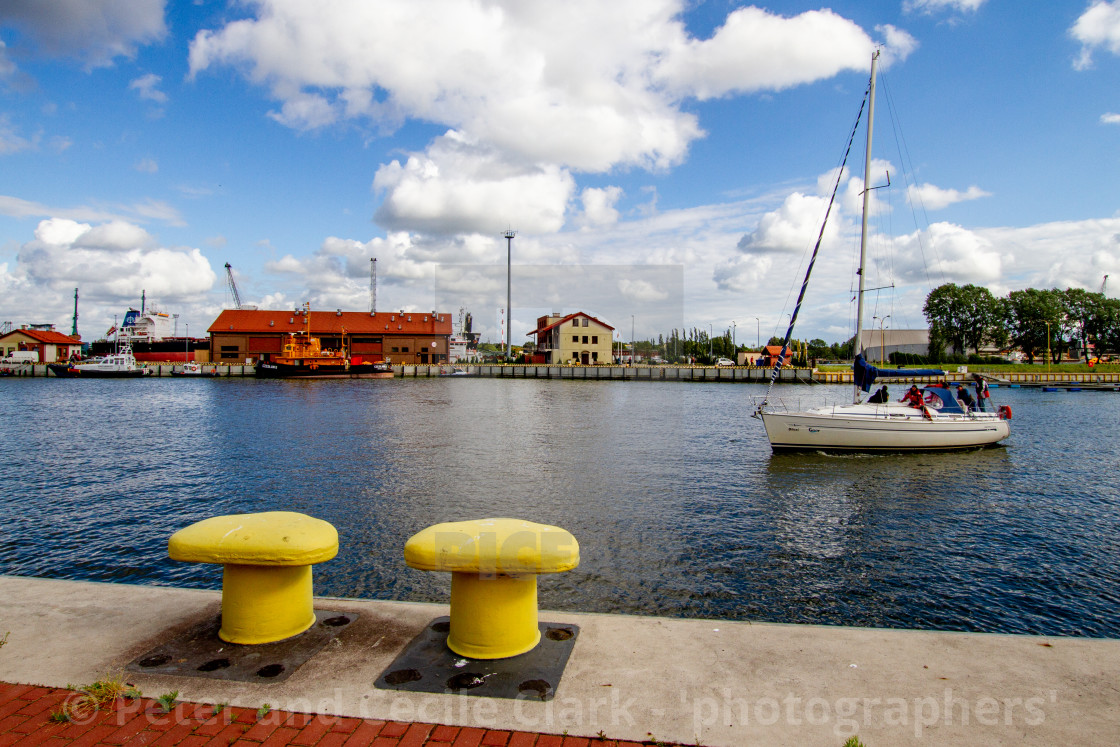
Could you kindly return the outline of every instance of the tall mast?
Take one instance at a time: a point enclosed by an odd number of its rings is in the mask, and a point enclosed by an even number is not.
[[[854,347],[855,354],[862,354],[862,328],[865,279],[866,251],[868,230],[868,214],[871,189],[869,181],[872,155],[872,141],[875,107],[875,93],[877,62],[879,55],[878,48],[873,54],[872,59],[868,99],[869,103],[867,125],[861,236],[858,280],[856,335]],[[859,403],[859,387],[853,379],[853,403]]]

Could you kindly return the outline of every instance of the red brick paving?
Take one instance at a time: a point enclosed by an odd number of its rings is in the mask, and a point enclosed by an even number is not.
[[[216,714],[214,706],[179,702],[169,714],[154,699],[119,700],[108,708],[62,722],[51,721],[52,714],[60,714],[68,700],[78,696],[75,691],[0,682],[0,747],[44,745],[48,747],[94,747],[98,745],[172,747],[640,747],[654,742],[635,742],[421,723],[407,723],[279,711],[259,715],[252,709],[228,707]]]

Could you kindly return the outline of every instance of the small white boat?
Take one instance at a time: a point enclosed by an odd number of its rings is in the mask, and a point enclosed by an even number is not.
[[[171,376],[176,377],[215,377],[220,375],[215,369],[208,370],[204,369],[202,365],[196,362],[190,362],[183,365],[177,370],[173,367],[171,372]]]
[[[62,378],[133,378],[145,376],[151,373],[147,368],[138,365],[130,347],[125,346],[115,353],[91,360],[54,364],[49,364],[48,369],[56,376]]]
[[[962,406],[947,385],[925,386],[920,390],[921,400],[913,404],[898,402],[861,402],[861,391],[867,393],[875,379],[932,377],[945,376],[940,370],[879,370],[867,364],[861,350],[857,350],[853,370],[855,386],[852,403],[794,411],[769,401],[769,390],[754,414],[763,421],[767,437],[773,450],[875,451],[927,451],[965,449],[993,445],[1009,436],[1010,407],[995,409],[983,399],[979,399],[982,409]],[[855,341],[862,342],[862,336],[869,194],[868,180],[871,162],[876,70],[879,54],[877,50],[872,59],[870,80],[867,92],[868,111],[862,228],[859,267]],[[781,351],[771,376],[771,388],[786,358],[792,334],[821,242],[818,238]]]

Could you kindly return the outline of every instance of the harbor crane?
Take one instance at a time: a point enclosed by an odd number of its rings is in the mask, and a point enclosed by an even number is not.
[[[1100,288],[1099,293],[1103,295],[1105,291],[1106,286],[1109,275],[1105,274],[1102,281]]]
[[[233,299],[235,308],[238,310],[242,309],[242,303],[240,297],[232,272],[231,264],[227,262],[225,266],[227,273],[228,286]]]

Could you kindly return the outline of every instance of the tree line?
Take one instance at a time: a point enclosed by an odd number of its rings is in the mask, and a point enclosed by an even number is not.
[[[1074,288],[1041,290],[1032,288],[1010,292],[1006,297],[996,297],[985,287],[947,283],[933,290],[927,297],[923,311],[929,325],[929,353],[938,360],[940,351],[947,349],[960,356],[971,350],[978,354],[982,346],[1021,350],[1030,362],[1049,351],[1055,363],[1067,349],[1076,348],[1087,363],[1092,352],[1098,355],[1120,351],[1120,300],[1106,298],[1103,293]]]

